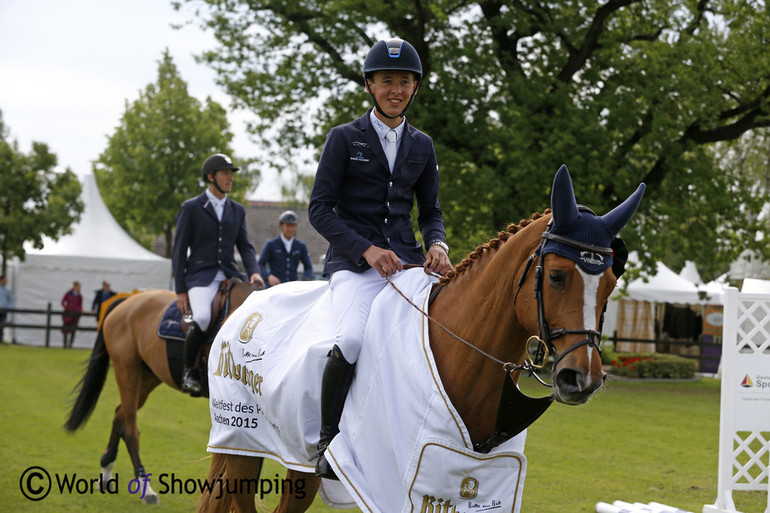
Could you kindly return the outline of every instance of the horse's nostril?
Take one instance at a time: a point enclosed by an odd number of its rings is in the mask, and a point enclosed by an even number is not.
[[[563,369],[557,373],[556,379],[557,386],[566,391],[581,391],[585,386],[585,382],[583,374],[573,369]]]

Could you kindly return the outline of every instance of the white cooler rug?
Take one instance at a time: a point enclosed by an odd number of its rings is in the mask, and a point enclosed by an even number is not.
[[[416,512],[422,513],[519,512],[527,464],[523,453],[526,431],[486,454],[474,453],[467,430],[442,387],[429,345],[427,320],[387,285],[374,302],[356,371],[340,425],[340,432],[326,453],[341,482],[324,480],[321,491],[324,501],[334,508],[359,507],[366,512]],[[320,383],[327,355],[334,343],[335,326],[327,282],[291,282],[252,294],[222,327],[212,347],[209,360],[210,408],[212,423],[208,451],[272,458],[291,469],[312,473],[320,423]],[[399,273],[393,280],[400,290],[425,310],[433,279],[419,268]]]

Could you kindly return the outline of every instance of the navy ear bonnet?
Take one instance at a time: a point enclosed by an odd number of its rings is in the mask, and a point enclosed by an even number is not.
[[[555,177],[551,195],[551,207],[553,215],[550,228],[552,234],[576,242],[578,247],[554,240],[547,240],[543,247],[543,254],[553,253],[569,259],[577,263],[582,270],[589,274],[600,274],[613,265],[612,244],[617,234],[629,221],[637,209],[644,193],[645,184],[640,184],[636,191],[617,207],[603,216],[598,216],[588,209],[577,205],[568,168],[562,164]]]

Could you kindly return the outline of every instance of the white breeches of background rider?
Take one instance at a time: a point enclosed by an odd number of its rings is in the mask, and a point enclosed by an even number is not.
[[[193,287],[187,291],[190,308],[192,312],[193,320],[204,333],[208,328],[211,321],[211,313],[213,301],[221,283],[226,279],[224,273],[220,270],[217,274],[212,282],[207,286],[199,287]]]
[[[372,303],[378,294],[389,283],[375,269],[371,268],[365,272],[359,273],[343,270],[334,272],[330,280],[330,285],[332,300],[332,306],[336,321],[336,343],[341,350],[345,360],[351,363],[356,362],[363,342],[363,337]]]

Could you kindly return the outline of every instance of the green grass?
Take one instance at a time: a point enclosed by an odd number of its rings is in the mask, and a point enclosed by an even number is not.
[[[584,406],[572,407],[555,404],[530,428],[527,443],[528,468],[522,511],[532,513],[593,512],[598,501],[659,502],[697,513],[716,499],[718,451],[719,382],[712,380],[678,382],[649,382],[609,381],[605,390]],[[125,490],[134,474],[125,447],[122,443],[116,465],[121,487],[119,495],[64,495],[53,493],[39,503],[26,500],[19,491],[19,478],[26,468],[36,465],[54,473],[90,478],[98,476],[100,457],[108,438],[118,392],[111,372],[95,412],[84,428],[71,435],[61,428],[69,409],[70,392],[79,379],[88,351],[34,348],[4,345],[0,347],[0,431],[0,461],[4,462],[0,477],[0,511],[67,512],[146,512],[148,507]],[[192,399],[163,385],[154,391],[139,415],[142,457],[147,472],[173,474],[184,480],[205,477],[210,461],[205,449],[210,425],[207,401]],[[198,496],[179,493],[160,496],[162,512],[194,511]],[[737,507],[746,513],[764,512],[767,496],[761,492],[734,493]],[[262,477],[284,476],[277,464],[267,461]],[[317,498],[312,512],[332,512]],[[268,495],[266,503],[272,507],[278,498]]]

